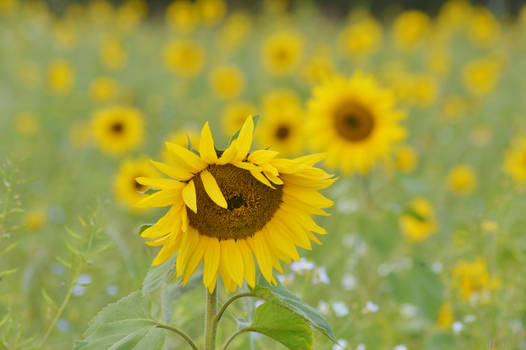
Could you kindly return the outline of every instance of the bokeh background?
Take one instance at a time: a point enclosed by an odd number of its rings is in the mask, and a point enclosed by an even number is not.
[[[313,152],[305,125],[311,116],[312,90],[334,76],[348,78],[358,71],[372,77],[396,98],[396,108],[405,112],[406,139],[387,150],[389,155],[364,174],[345,173],[336,166],[327,168],[340,178],[325,194],[336,202],[330,216],[317,220],[330,233],[311,251],[301,251],[302,260],[286,267],[279,280],[327,317],[341,345],[316,338],[315,349],[526,349],[526,254],[524,185],[526,180],[526,8],[522,1],[377,1],[345,2],[271,0],[255,2],[213,0],[177,1],[34,1],[0,0],[0,349],[70,349],[99,309],[140,288],[156,250],[144,245],[138,233],[141,224],[155,221],[162,211],[138,211],[133,204],[144,195],[134,177],[156,173],[147,159],[171,161],[162,148],[165,141],[196,144],[200,125],[209,120],[218,145],[224,145],[247,115],[261,114],[255,142],[292,156]],[[204,295],[199,287],[179,288],[175,282],[169,291],[156,291],[164,307],[166,321],[187,329],[192,336],[201,337]],[[257,337],[249,344],[248,337],[233,345],[239,349],[276,347]],[[235,307],[219,336],[223,340],[245,309]],[[174,336],[166,339],[165,349],[184,347]]]

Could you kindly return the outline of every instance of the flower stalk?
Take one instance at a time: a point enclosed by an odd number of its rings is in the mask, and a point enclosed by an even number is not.
[[[217,324],[216,320],[217,304],[217,286],[211,294],[205,287],[206,295],[205,318],[205,350],[215,350],[216,336]]]

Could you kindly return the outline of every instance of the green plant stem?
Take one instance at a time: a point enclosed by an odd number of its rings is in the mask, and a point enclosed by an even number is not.
[[[38,348],[41,349],[47,340],[49,336],[53,330],[59,318],[62,314],[70,299],[72,294],[72,291],[76,283],[78,277],[80,273],[81,267],[79,266],[75,270],[73,274],[71,283],[64,299],[56,313],[52,321],[43,337],[38,345]]]
[[[183,338],[194,350],[200,350],[197,346],[193,341],[184,331],[172,326],[165,324],[164,324],[159,323],[155,325],[159,328],[165,329],[173,332],[177,334]]]
[[[205,319],[205,350],[215,350],[217,324],[215,321],[216,317],[217,305],[217,285],[212,293],[209,293],[208,289],[205,288],[206,294]]]
[[[254,329],[250,327],[246,327],[241,329],[240,329],[231,335],[224,344],[221,349],[222,350],[226,350],[229,345],[233,340],[234,338],[243,333],[247,332],[254,331]]]
[[[233,296],[224,303],[220,310],[215,317],[215,321],[216,325],[220,320],[226,310],[230,304],[236,300],[241,298],[244,297],[257,297],[252,293],[247,292],[245,293],[241,293]]]

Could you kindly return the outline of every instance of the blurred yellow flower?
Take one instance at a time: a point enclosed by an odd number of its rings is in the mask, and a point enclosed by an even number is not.
[[[51,62],[48,66],[46,74],[47,79],[47,83],[51,93],[58,95],[67,95],[71,90],[74,84],[75,78],[75,74],[70,64],[66,60],[58,59]]]
[[[497,278],[490,275],[487,268],[487,264],[484,257],[479,257],[473,260],[459,260],[452,270],[453,286],[458,292],[461,298],[466,301],[471,301],[480,300],[483,302],[488,302],[490,297],[490,292],[500,289],[500,280]]]
[[[395,99],[391,91],[379,87],[373,76],[356,73],[349,79],[337,76],[327,80],[321,85],[313,88],[313,96],[308,104],[308,139],[313,149],[328,152],[326,163],[331,167],[338,167],[346,174],[358,173],[367,174],[377,162],[386,159],[393,150],[395,145],[406,137],[406,129],[400,125],[400,121],[405,118],[405,113],[395,109]]]
[[[22,220],[23,220],[23,225],[27,228],[32,231],[36,231],[44,227],[47,222],[47,217],[45,211],[39,209],[37,210],[33,210],[25,213]]]
[[[262,46],[262,55],[264,66],[270,73],[281,76],[286,75],[294,71],[299,65],[303,52],[303,38],[299,32],[283,30],[268,37],[264,42]]]
[[[417,243],[423,241],[431,235],[435,234],[438,228],[438,223],[435,216],[435,211],[431,204],[426,198],[420,197],[414,197],[407,207],[406,213],[402,214],[399,219],[399,223],[403,234],[408,241]]]
[[[241,101],[237,101],[239,102],[234,102],[227,105],[222,109],[221,117],[223,129],[226,135],[231,135],[241,128],[247,117],[255,115],[257,113],[257,109],[255,105],[249,102]]]
[[[416,165],[418,158],[417,154],[414,149],[409,146],[405,145],[397,148],[394,154],[394,168],[401,171],[405,173],[409,173],[413,171]]]
[[[218,35],[218,46],[225,51],[232,51],[236,49],[249,37],[252,27],[252,21],[249,14],[240,11],[236,11],[230,15],[221,29]]]
[[[143,117],[141,112],[134,108],[123,106],[112,106],[95,111],[93,115],[92,122],[94,140],[99,149],[106,154],[115,155],[121,154],[136,148],[143,142]]]
[[[227,9],[227,3],[223,0],[197,0],[195,5],[199,8],[200,17],[205,25],[216,25],[220,23],[223,19],[226,13]]]
[[[526,184],[526,137],[517,137],[512,140],[512,144],[506,152],[504,162],[504,168],[505,172],[509,175],[519,184]]]
[[[92,139],[92,127],[90,121],[79,121],[74,123],[73,123],[70,129],[69,133],[69,137],[70,143],[74,146],[78,148],[85,148],[91,143]]]
[[[499,230],[499,226],[498,222],[491,220],[484,219],[481,223],[481,229],[487,232],[495,233],[496,232]]]
[[[452,325],[454,321],[454,316],[452,304],[448,302],[443,304],[442,305],[439,310],[437,317],[436,323],[438,327],[439,328],[444,330],[449,329]]]
[[[476,44],[480,46],[485,47],[492,45],[496,42],[500,31],[500,25],[491,12],[486,8],[482,6],[475,6],[469,22],[469,27],[468,34],[470,39]]]
[[[101,61],[106,68],[113,70],[117,70],[121,69],[126,65],[128,56],[119,39],[115,37],[106,36],[101,39],[99,47],[99,53]]]
[[[439,93],[439,88],[438,84],[437,79],[430,75],[422,74],[418,74],[410,78],[408,86],[408,97],[411,103],[416,106],[423,108],[426,108],[432,105],[436,100]]]
[[[495,88],[500,72],[500,65],[494,60],[486,58],[470,61],[464,68],[462,72],[463,83],[470,92],[479,96],[483,96],[491,92]]]
[[[185,33],[189,33],[193,31],[196,27],[198,23],[199,19],[199,10],[193,2],[185,0],[175,0],[166,8],[165,17],[167,23],[171,29],[177,32]]]
[[[17,4],[18,4],[18,0],[0,0],[0,15],[4,15],[13,13],[16,8]]]
[[[265,148],[269,147],[281,153],[289,155],[297,154],[302,151],[305,137],[304,132],[304,121],[303,117],[304,113],[301,104],[300,99],[293,91],[284,89],[282,90],[277,90],[265,96],[263,102],[261,125],[257,130],[256,135],[260,145]]]
[[[95,23],[102,23],[109,22],[114,16],[114,10],[113,6],[109,1],[103,0],[94,0],[88,3],[88,10],[89,16],[91,21]]]
[[[90,85],[90,94],[93,101],[98,102],[105,102],[110,101],[116,98],[118,94],[118,88],[117,84],[114,79],[107,77],[98,77],[93,79]]]
[[[451,55],[447,48],[443,47],[435,47],[428,51],[427,60],[427,65],[430,71],[440,77],[444,77],[450,71],[451,61]]]
[[[474,171],[471,166],[465,165],[457,165],[451,169],[447,177],[448,189],[452,192],[459,195],[464,195],[471,194],[477,186],[477,177]]]
[[[307,80],[310,84],[319,84],[331,76],[336,73],[336,69],[332,60],[329,52],[321,51],[314,55],[306,62],[304,70],[304,75]]]
[[[345,54],[350,58],[365,57],[377,51],[382,41],[382,25],[371,16],[366,16],[347,26],[340,35],[340,45]]]
[[[443,4],[440,10],[438,17],[438,24],[440,28],[446,30],[450,32],[457,31],[463,28],[468,24],[471,17],[472,7],[469,1],[465,0],[449,0]]]
[[[142,192],[147,191],[147,187],[137,182],[135,178],[142,177],[159,177],[159,174],[152,165],[148,159],[137,159],[135,160],[129,159],[124,161],[120,164],[119,169],[115,176],[113,185],[116,196],[120,202],[128,208],[136,211],[141,210],[134,205],[140,200],[148,196]]]
[[[146,16],[148,12],[148,4],[143,0],[126,0],[121,4],[117,10],[116,17],[116,22],[118,27],[121,32],[128,33],[134,30],[141,22]]]
[[[223,65],[213,69],[210,75],[209,82],[216,96],[224,100],[236,98],[242,93],[245,82],[243,72],[238,67],[231,65]]]
[[[406,50],[412,50],[424,43],[430,34],[431,24],[431,20],[427,14],[418,10],[410,10],[402,13],[396,18],[392,29],[394,37],[395,43],[399,48]]]
[[[29,113],[24,113],[19,115],[14,118],[14,123],[16,131],[19,133],[26,136],[34,136],[40,128],[39,123],[37,118],[33,115]]]
[[[166,142],[174,143],[182,147],[189,148],[190,144],[189,145],[189,140],[193,149],[198,150],[199,148],[199,139],[200,141],[199,133],[195,129],[187,127],[169,135],[166,139]],[[175,164],[179,161],[177,157],[171,152],[165,148],[163,148],[162,153],[162,158],[165,163],[171,164]]]
[[[191,40],[175,40],[168,43],[163,50],[162,56],[165,68],[169,71],[179,76],[186,78],[193,78],[197,76],[202,72],[205,62],[205,53],[204,49],[199,42]]]

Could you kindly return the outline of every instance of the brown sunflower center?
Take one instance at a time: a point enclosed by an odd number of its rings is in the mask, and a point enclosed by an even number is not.
[[[215,179],[228,205],[227,209],[220,207],[212,201],[206,192],[199,175],[193,178],[196,188],[197,214],[187,208],[187,212],[189,219],[189,224],[201,234],[220,239],[241,239],[251,236],[265,226],[270,220],[280,205],[282,196],[282,186],[277,186],[273,189],[261,183],[252,176],[249,171],[228,164],[226,165],[210,165],[208,169]]]
[[[373,116],[369,109],[358,103],[352,102],[345,102],[336,109],[334,113],[334,125],[339,135],[351,142],[358,142],[367,139],[373,131],[375,126],[375,121]]]
[[[278,140],[283,140],[287,139],[290,134],[290,130],[291,131],[288,125],[280,125],[276,130],[276,131],[275,135]]]
[[[124,127],[123,123],[119,122],[116,122],[111,125],[111,130],[113,133],[118,134],[122,133],[124,131]]]

